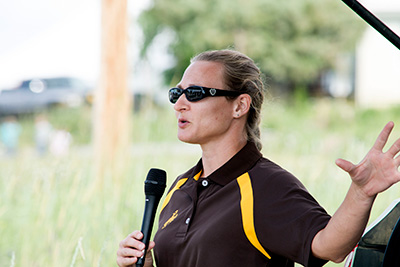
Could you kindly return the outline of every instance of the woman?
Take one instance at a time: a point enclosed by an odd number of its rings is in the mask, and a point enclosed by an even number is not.
[[[336,161],[337,165],[351,175],[352,183],[343,203],[332,217],[325,212],[295,177],[261,155],[261,148],[259,124],[261,107],[263,100],[263,86],[258,68],[250,58],[236,51],[223,50],[205,52],[193,58],[177,87],[170,90],[170,100],[174,105],[178,123],[178,137],[181,141],[201,145],[202,157],[196,166],[177,178],[171,187],[161,208],[158,231],[155,236],[155,242],[150,243],[149,250],[154,248],[155,260],[158,267],[175,266],[294,266],[294,261],[306,266],[322,266],[329,260],[336,262],[343,261],[359,240],[367,223],[370,211],[376,195],[400,180],[399,165],[400,138],[385,154],[382,150],[393,127],[393,122],[388,123],[379,136],[375,144],[360,164],[356,165],[341,159]],[[142,235],[139,231],[134,231],[121,242],[117,254],[118,266],[133,266],[143,254],[144,244],[140,242]],[[152,266],[153,261],[151,253],[147,253],[145,266]]]

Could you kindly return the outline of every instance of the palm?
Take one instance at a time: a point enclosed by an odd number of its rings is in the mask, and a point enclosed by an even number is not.
[[[400,138],[391,146],[387,152],[382,151],[394,126],[392,122],[389,122],[385,127],[380,134],[374,145],[363,160],[359,164],[355,165],[347,161],[341,159],[337,161],[337,165],[347,172],[348,172],[352,179],[353,183],[359,187],[369,198],[387,189],[392,185],[399,181],[400,181],[400,173],[398,170],[400,163],[400,156],[396,156],[400,151]]]

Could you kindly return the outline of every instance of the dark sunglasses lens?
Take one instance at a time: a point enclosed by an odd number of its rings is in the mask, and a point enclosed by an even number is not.
[[[178,88],[173,88],[169,90],[169,99],[171,103],[176,103],[180,96],[182,95],[183,91],[182,89]]]
[[[191,101],[198,101],[204,98],[204,96],[202,92],[202,89],[198,88],[187,88],[185,93],[188,100]]]

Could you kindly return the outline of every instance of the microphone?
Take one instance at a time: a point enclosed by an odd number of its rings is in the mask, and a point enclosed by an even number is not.
[[[148,247],[153,225],[157,207],[166,187],[166,172],[163,170],[152,168],[148,173],[147,177],[144,183],[145,195],[145,209],[143,217],[141,232],[143,233],[143,237],[142,241],[145,245],[144,255],[140,258],[139,258],[136,264],[136,267],[143,267],[145,261],[145,257]]]

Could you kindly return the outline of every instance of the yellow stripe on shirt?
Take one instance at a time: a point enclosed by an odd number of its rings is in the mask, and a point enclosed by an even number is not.
[[[172,190],[170,190],[170,191],[165,198],[161,208],[160,213],[169,202],[174,192],[180,188],[186,181],[189,178],[181,178],[176,184]],[[200,172],[193,177],[193,179],[197,181],[199,178],[202,172],[201,170]]]
[[[184,178],[180,180],[179,180],[174,187],[167,195],[165,198],[161,208],[160,213],[169,202],[172,195],[172,194],[184,184],[188,178]]]
[[[202,169],[200,172],[196,174],[193,178],[194,180],[198,181],[198,180],[200,177],[202,173]]]
[[[260,243],[257,237],[255,230],[254,222],[253,205],[254,200],[253,197],[253,192],[250,178],[247,172],[236,179],[238,183],[240,189],[241,199],[240,203],[242,216],[242,222],[245,234],[248,239],[255,248],[256,248],[264,255],[269,259],[271,259],[270,255],[267,253]]]

